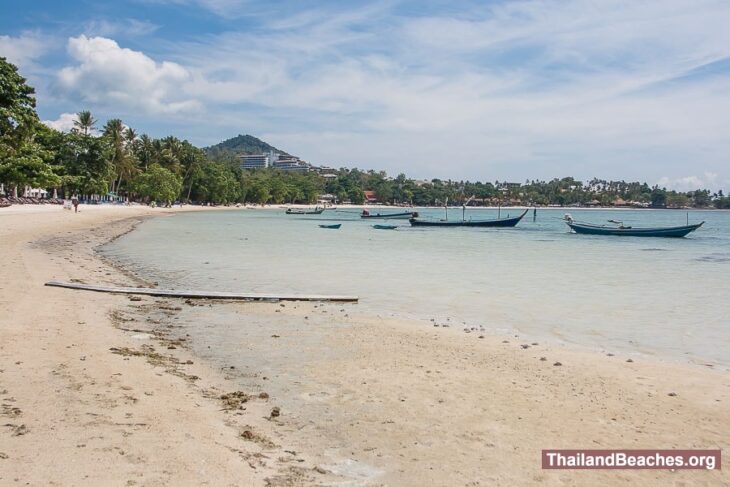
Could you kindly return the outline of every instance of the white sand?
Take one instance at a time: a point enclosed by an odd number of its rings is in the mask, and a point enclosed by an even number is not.
[[[120,285],[134,282],[93,255],[92,247],[132,227],[128,218],[162,214],[168,210],[133,207],[83,207],[79,215],[53,207],[15,207],[0,210],[0,399],[0,484],[70,485],[265,485],[306,485],[347,482],[368,485],[730,485],[729,471],[541,471],[541,448],[727,448],[730,440],[730,375],[699,366],[640,361],[538,345],[524,350],[516,338],[480,337],[455,329],[429,329],[371,317],[352,317],[348,327],[311,347],[345,352],[306,364],[307,382],[292,387],[319,407],[284,413],[273,422],[265,418],[278,399],[253,399],[236,411],[223,411],[219,395],[230,390],[224,373],[200,361],[179,345],[172,350],[146,333],[151,324],[140,317],[159,322],[161,299],[130,303],[127,297],[43,287],[44,281],[73,279]],[[291,323],[301,323],[305,315],[323,312],[308,304],[284,310]],[[277,305],[247,304],[243,308],[249,316],[263,319],[276,313]],[[113,324],[109,312],[138,305],[136,321]],[[128,356],[109,349],[126,349],[146,354]]]

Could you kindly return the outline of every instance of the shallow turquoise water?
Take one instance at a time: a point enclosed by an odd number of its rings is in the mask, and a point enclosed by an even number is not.
[[[707,220],[705,226],[685,239],[598,237],[572,235],[560,218],[569,211],[575,219],[600,223],[612,218],[636,226],[684,225],[685,211],[618,210],[539,210],[534,222],[531,211],[515,229],[411,228],[404,219],[386,222],[401,226],[395,231],[373,230],[372,225],[383,221],[362,221],[356,210],[328,211],[321,215],[301,216],[284,215],[283,210],[247,210],[183,214],[147,221],[135,231],[103,248],[107,255],[145,277],[159,282],[160,287],[262,292],[282,292],[360,295],[359,311],[401,315],[413,318],[482,326],[496,332],[510,332],[608,350],[619,350],[730,366],[730,212],[690,211],[689,221]],[[497,210],[468,210],[467,218],[495,218]],[[319,229],[318,223],[342,221],[341,230]],[[419,210],[424,217],[443,218],[443,210]],[[449,218],[462,218],[460,209],[449,211]],[[502,209],[502,216],[518,214],[518,209]]]

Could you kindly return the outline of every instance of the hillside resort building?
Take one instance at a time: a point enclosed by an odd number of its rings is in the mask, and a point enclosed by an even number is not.
[[[240,155],[240,167],[245,170],[265,168],[272,168],[284,171],[300,171],[305,172],[310,170],[311,166],[297,157],[288,155],[279,154],[272,150],[268,154]]]

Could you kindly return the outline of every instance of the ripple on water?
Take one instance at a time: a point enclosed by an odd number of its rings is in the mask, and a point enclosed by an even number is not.
[[[699,257],[695,259],[696,261],[713,263],[730,262],[730,253],[715,253],[704,256]]]

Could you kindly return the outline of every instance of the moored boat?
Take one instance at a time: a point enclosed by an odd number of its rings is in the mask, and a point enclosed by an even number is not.
[[[397,228],[397,225],[390,225],[374,224],[376,225],[372,225],[372,226],[374,229],[385,230],[393,230]]]
[[[624,226],[622,222],[616,221],[610,221],[617,226],[599,225],[587,223],[575,222],[569,214],[564,217],[566,223],[576,234],[599,235],[624,236],[643,237],[657,237],[682,238],[701,227],[705,221],[695,224],[671,227],[640,227]]]
[[[405,219],[416,218],[419,216],[417,212],[410,211],[408,212],[388,213],[382,214],[381,213],[371,214],[368,209],[364,209],[360,216],[364,219]]]
[[[452,221],[444,220],[439,221],[431,220],[422,220],[415,218],[411,218],[409,221],[412,226],[446,227],[513,227],[517,225],[529,210],[525,209],[523,213],[516,217],[511,217],[499,218],[491,220],[464,220],[466,219]]]
[[[324,212],[325,208],[324,207],[320,208],[319,207],[315,207],[312,211],[312,209],[296,209],[288,208],[285,213],[288,214],[300,215],[315,214],[320,214]]]
[[[340,228],[342,224],[320,224],[319,227],[325,229],[338,229]]]

